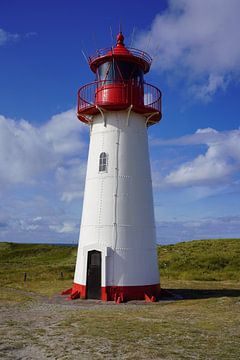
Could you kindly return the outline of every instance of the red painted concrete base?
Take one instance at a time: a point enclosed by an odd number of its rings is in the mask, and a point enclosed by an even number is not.
[[[101,300],[106,301],[115,301],[116,303],[120,303],[125,301],[134,300],[144,300],[147,302],[153,302],[157,300],[160,296],[161,292],[160,284],[153,284],[155,285],[132,286],[109,286],[101,288]],[[66,293],[71,295],[68,298],[72,300],[77,298],[86,299],[86,285],[82,285],[74,283],[71,291],[63,292],[62,294]]]

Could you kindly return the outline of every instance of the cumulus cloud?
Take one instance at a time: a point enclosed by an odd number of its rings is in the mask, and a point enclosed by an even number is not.
[[[72,109],[56,115],[42,126],[35,126],[24,120],[16,120],[0,116],[0,184],[1,188],[0,197],[0,241],[6,241],[54,241],[75,241],[78,237],[81,203],[86,167],[88,135],[88,127],[81,124],[76,117],[75,110]],[[76,202],[72,203],[74,199],[80,199]]]
[[[54,116],[45,124],[41,126],[35,126],[23,120],[19,121],[0,116],[0,185],[2,190],[0,194],[0,241],[43,241],[58,242],[77,241],[79,227],[81,202],[86,166],[88,134],[88,127],[81,125],[76,119],[75,110],[70,110]],[[240,129],[236,130],[221,132],[211,128],[199,129],[193,134],[170,140],[152,140],[152,146],[160,146],[166,148],[174,148],[179,156],[173,156],[175,161],[167,160],[161,164],[161,170],[165,167],[166,173],[162,174],[157,171],[158,164],[153,162],[154,170],[153,177],[155,189],[155,199],[164,197],[158,184],[165,184],[170,192],[183,192],[181,200],[187,197],[194,201],[213,194],[212,190],[221,192],[225,190],[225,183],[230,184],[240,165]],[[162,222],[159,234],[170,242],[169,234],[175,229],[172,238],[185,240],[204,236],[203,228],[207,224],[209,232],[205,233],[205,237],[215,234],[212,222],[197,224],[176,221],[174,222]],[[186,148],[202,144],[206,145],[206,150],[189,161],[180,154],[179,147]],[[235,221],[229,228],[237,230],[240,224]],[[193,194],[187,192],[189,188],[193,190]],[[219,182],[223,182],[220,189]],[[214,184],[209,191],[210,184]],[[195,232],[196,228],[202,231]],[[182,187],[180,191],[177,186]]]
[[[0,197],[0,241],[48,241],[57,242],[75,241],[78,235],[79,227],[81,200],[71,205],[73,200],[82,198],[86,165],[88,134],[88,127],[81,124],[76,117],[75,110],[72,109],[56,115],[42,126],[35,126],[24,120],[17,121],[0,115],[0,184],[1,188]]]
[[[52,117],[48,123],[40,127],[35,127],[25,120],[17,121],[0,116],[0,184],[2,185],[32,182],[39,180],[40,176],[51,170],[56,170],[58,166],[65,166],[67,159],[80,155],[85,145],[85,144],[79,133],[85,131],[76,119],[75,110],[71,110]]]
[[[8,199],[8,206],[6,214],[0,216],[0,241],[40,242],[76,242],[78,237],[79,229],[80,211],[77,216],[75,216],[64,212],[57,207],[49,211],[50,206],[51,208],[50,202],[44,204],[33,198],[31,201],[25,201],[25,208],[32,204],[34,207],[32,212],[41,213],[41,216],[31,216],[31,206],[26,213],[21,206],[21,204],[16,201],[14,205]],[[10,209],[11,205],[14,208]]]
[[[225,90],[229,82],[229,79],[224,76],[224,75],[210,74],[206,82],[202,84],[195,84],[191,86],[191,91],[195,97],[206,102],[209,102],[216,91],[221,89]]]
[[[65,167],[58,167],[56,171],[56,178],[57,184],[60,189],[64,189],[61,196],[61,201],[70,202],[74,200],[83,196],[83,187],[86,169],[86,163],[78,159],[74,159],[67,162]]]
[[[210,143],[212,141],[216,142],[217,141],[222,141],[224,136],[226,136],[224,132],[220,132],[212,128],[205,128],[203,129],[197,129],[195,133],[193,134],[187,135],[177,138],[165,140],[161,139],[151,139],[151,145],[155,146],[156,145],[194,145]],[[239,130],[233,130],[233,132],[237,131],[237,134]]]
[[[3,185],[14,183],[30,182],[40,173],[56,165],[57,160],[52,151],[50,151],[49,146],[41,135],[41,130],[32,126],[31,124],[23,120],[19,122],[0,116],[0,184]]]
[[[80,133],[85,131],[88,127],[81,126],[79,121],[76,120],[76,114],[74,109],[53,116],[48,123],[40,128],[41,135],[44,140],[51,148],[54,153],[60,156],[69,156],[78,155],[83,148],[84,144],[81,142],[79,137]]]
[[[164,140],[153,140],[151,145],[170,145],[179,146],[206,145],[206,149],[205,153],[199,155],[190,161],[186,161],[176,166],[162,179],[161,183],[174,186],[205,185],[227,182],[230,184],[233,180],[234,176],[238,174],[240,169],[240,129],[220,132],[211,128],[207,128],[205,129],[198,129],[194,134],[181,137],[176,139]]]
[[[141,32],[134,46],[145,49],[153,55],[154,61],[153,66],[159,71],[174,75],[175,79],[179,77],[182,79],[186,77],[191,93],[197,97],[205,101],[209,101],[216,91],[220,89],[224,89],[235,76],[239,78],[240,62],[240,26],[239,18],[240,8],[240,2],[237,0],[204,0],[200,1],[184,0],[170,0],[168,9],[164,12],[156,16],[152,23],[149,31]]]
[[[232,172],[233,170],[232,166],[229,166],[226,162],[215,155],[213,155],[210,148],[207,153],[199,156],[191,162],[182,165],[176,170],[170,173],[165,179],[167,184],[178,185],[189,185],[207,182],[210,183],[217,180],[220,181]]]

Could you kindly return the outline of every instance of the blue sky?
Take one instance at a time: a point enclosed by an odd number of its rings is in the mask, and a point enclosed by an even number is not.
[[[49,242],[76,242],[78,238],[88,146],[88,128],[77,120],[75,114],[77,89],[94,78],[82,54],[82,50],[89,56],[98,48],[112,46],[111,27],[114,40],[121,22],[126,44],[145,50],[153,57],[152,71],[146,76],[146,81],[160,88],[163,93],[163,120],[149,129],[149,138],[158,242],[163,244],[194,239],[229,237],[240,237],[240,120],[239,116],[240,100],[240,23],[238,17],[240,6],[239,0],[182,0],[162,1],[158,0],[128,1],[124,0],[117,4],[112,1],[104,1],[50,0],[7,0],[0,3],[0,228],[0,241]]]

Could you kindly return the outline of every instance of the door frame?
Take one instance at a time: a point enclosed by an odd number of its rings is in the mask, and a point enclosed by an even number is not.
[[[107,285],[107,269],[109,266],[109,261],[113,252],[111,248],[98,243],[94,244],[91,244],[83,247],[83,265],[82,269],[83,269],[82,277],[83,281],[82,283],[86,286],[87,282],[87,272],[88,252],[91,251],[95,250],[101,252],[101,287],[106,287]],[[109,278],[108,281],[109,283]]]
[[[96,265],[100,267],[100,285],[99,283],[97,287],[96,285],[96,291],[98,287],[98,290],[99,296],[95,298],[93,297],[94,299],[101,299],[101,288],[102,280],[101,282],[102,274],[102,255],[101,251],[97,250],[89,250],[87,254],[87,266],[86,283],[86,298],[87,298],[91,299],[92,297],[88,297],[89,281],[89,276],[90,264],[91,256],[95,254],[94,253],[98,255],[99,256],[100,264],[98,265]]]

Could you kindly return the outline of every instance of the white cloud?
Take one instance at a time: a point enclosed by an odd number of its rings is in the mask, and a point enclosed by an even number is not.
[[[156,145],[193,145],[204,144],[208,143],[212,141],[216,142],[217,141],[222,141],[225,136],[226,136],[224,132],[218,132],[217,130],[210,128],[206,128],[202,129],[197,129],[195,133],[190,135],[185,135],[181,137],[172,139],[165,140],[161,139],[151,139],[151,145],[155,146]],[[233,132],[235,131],[238,133],[239,130],[233,130]]]
[[[218,134],[218,131],[212,128],[207,128],[201,129],[202,128],[198,129],[197,128],[196,134]]]
[[[88,137],[88,128],[77,121],[74,110],[69,111],[53,116],[47,123],[39,127],[32,125],[24,120],[18,121],[0,116],[0,185],[2,190],[0,194],[0,241],[36,241],[61,242],[76,241],[78,237],[81,208],[81,202],[86,166],[86,157]],[[239,169],[240,159],[240,130],[221,132],[211,128],[199,129],[193,134],[176,139],[161,141],[152,141],[153,145],[167,145],[164,149],[174,149],[172,158],[163,160],[160,169],[164,168],[164,175],[158,171],[158,164],[153,162],[154,172],[155,199],[160,199],[160,205],[164,203],[164,195],[168,190],[173,193],[172,197],[173,207],[179,201],[181,210],[184,201],[195,201],[228,190],[226,184],[232,184],[233,178]],[[217,233],[209,222],[208,226],[209,232],[203,232],[204,226],[177,222],[161,223],[160,236],[172,241],[171,239],[191,239],[198,236],[207,237]],[[186,161],[186,157],[181,155],[181,145],[183,150],[199,144],[203,144],[207,147],[205,153],[196,155],[191,161]],[[231,227],[236,233],[238,225],[231,222]],[[157,184],[165,184],[166,189],[161,193],[161,187]],[[168,206],[162,205],[164,215]],[[180,194],[180,200],[176,200],[176,193]],[[239,184],[235,187],[239,192]],[[195,232],[195,228],[202,231]],[[182,189],[175,187],[180,185]]]
[[[220,89],[225,90],[228,84],[229,80],[223,75],[210,74],[208,78],[206,83],[201,85],[197,84],[198,85],[192,85],[191,90],[192,92],[195,97],[206,102],[209,102],[216,91]]]
[[[61,242],[76,241],[78,235],[81,205],[84,181],[86,166],[88,134],[88,127],[80,123],[76,118],[75,110],[70,110],[54,116],[42,126],[35,126],[24,120],[17,121],[0,115],[0,200],[0,241],[43,241]],[[72,203],[74,199],[80,200]]]
[[[59,225],[49,225],[49,229],[52,230],[57,233],[73,233],[77,231],[78,229],[78,224],[75,224],[71,222],[63,222],[63,224]]]
[[[5,186],[10,184],[29,183],[33,183],[50,171],[54,173],[60,165],[63,169],[67,164],[68,158],[81,157],[84,152],[85,143],[81,134],[86,129],[76,119],[75,110],[70,110],[63,113],[53,116],[48,123],[40,127],[35,127],[24,120],[17,121],[0,116],[0,185]],[[77,166],[82,167],[78,160]],[[86,163],[83,160],[83,165]]]
[[[35,32],[28,32],[24,34],[21,35],[17,33],[10,33],[0,28],[0,46],[2,46],[10,42],[14,42],[24,38],[28,39],[33,37],[37,36],[37,33]]]
[[[82,126],[80,122],[77,120],[75,110],[71,110],[67,111],[60,114],[54,115],[46,125],[42,126],[41,131],[41,135],[48,144],[52,147],[52,151],[57,154],[61,156],[69,156],[78,155],[83,148],[84,144],[80,141],[79,136],[80,133],[86,131],[87,126]]]
[[[225,238],[239,238],[240,222],[240,216],[224,216],[226,217],[204,218],[200,218],[199,220],[173,221],[164,221],[157,223],[158,235],[158,243],[163,244],[167,244],[196,239]]]
[[[49,151],[49,146],[41,135],[40,129],[34,127],[30,124],[23,120],[19,122],[0,116],[0,185],[15,183],[31,182],[40,173],[56,165],[57,160],[52,151]]]
[[[211,156],[211,149],[209,149],[207,153],[199,156],[191,162],[182,165],[176,170],[170,173],[165,179],[167,184],[178,185],[188,185],[202,183],[206,182],[210,183],[217,180],[220,181],[228,175],[233,171],[232,167],[223,160],[215,156]]]
[[[36,216],[38,217],[33,218],[33,222],[38,222],[42,220],[42,217],[40,216]]]
[[[4,45],[9,42],[18,40],[20,37],[20,35],[18,34],[12,34],[0,28],[0,46]]]
[[[206,152],[197,156],[193,159],[189,161],[185,161],[181,164],[176,166],[175,169],[171,169],[165,177],[162,176],[162,184],[181,186],[198,185],[210,185],[218,183],[218,184],[226,182],[230,185],[233,181],[235,175],[239,174],[240,166],[240,130],[235,130],[220,132],[210,128],[198,129],[194,134],[181,137],[177,139],[151,141],[153,145],[174,145],[176,146],[189,145],[189,146],[202,144],[206,145]],[[157,180],[157,175],[155,177]]]
[[[202,100],[209,101],[212,95],[219,89],[224,89],[233,78],[239,77],[240,63],[240,24],[239,20],[240,4],[239,0],[203,0],[199,1],[187,0],[170,0],[168,9],[161,14],[158,14],[152,22],[150,30],[140,33],[135,45],[137,47],[145,49],[151,53],[154,57],[154,61],[153,66],[160,71],[165,71],[176,79],[178,75],[181,79],[187,78],[188,86],[193,94]]]
[[[83,196],[83,188],[86,169],[86,160],[74,159],[74,161],[69,161],[65,167],[58,167],[56,171],[56,180],[57,184],[60,189],[64,189],[61,196],[61,201],[70,202],[74,200]]]

